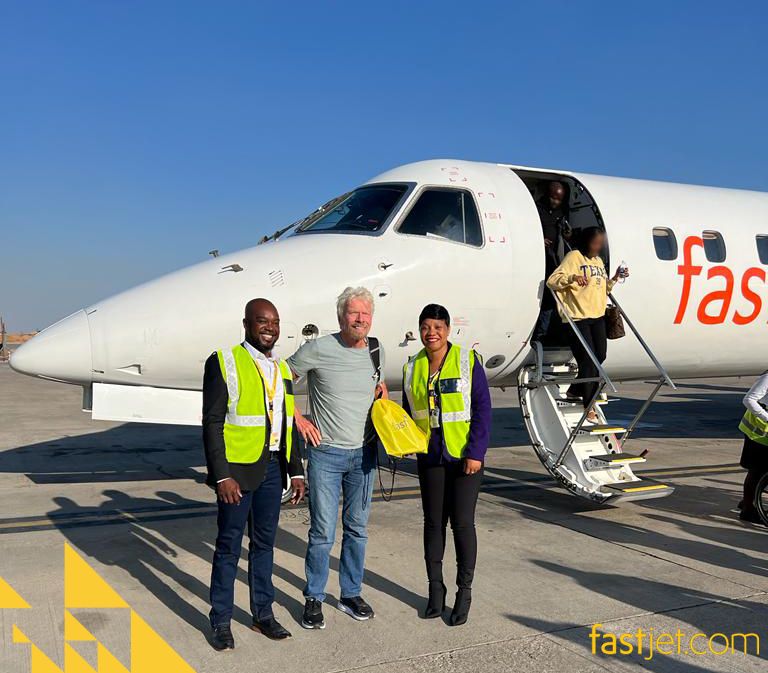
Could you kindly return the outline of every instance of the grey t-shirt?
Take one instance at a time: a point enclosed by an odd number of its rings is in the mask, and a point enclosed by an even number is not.
[[[344,345],[338,332],[305,343],[295,354],[288,358],[288,364],[298,377],[307,377],[308,390],[311,415],[322,436],[322,443],[339,448],[351,449],[363,446],[372,434],[369,412],[373,401],[376,383],[375,372],[368,348],[351,348]],[[383,367],[383,348],[380,352]]]

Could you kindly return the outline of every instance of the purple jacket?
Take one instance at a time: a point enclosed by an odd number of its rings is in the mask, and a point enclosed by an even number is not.
[[[484,461],[485,455],[489,445],[492,410],[490,393],[486,376],[482,365],[477,360],[472,370],[471,409],[470,429],[465,457],[477,460]],[[418,460],[428,465],[436,465],[445,462],[457,462],[455,458],[448,453],[443,436],[442,427],[431,430],[428,454],[418,454]],[[402,406],[410,416],[411,412],[406,394],[403,392]]]

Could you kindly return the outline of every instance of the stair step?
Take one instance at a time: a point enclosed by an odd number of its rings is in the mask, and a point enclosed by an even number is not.
[[[587,457],[592,460],[598,460],[607,463],[633,463],[644,462],[647,460],[643,456],[625,453],[608,453],[610,454],[591,455]]]
[[[558,407],[563,408],[581,407],[582,405],[581,399],[577,401],[573,401],[563,398],[556,398],[556,403]],[[615,401],[614,399],[598,399],[595,404],[600,405],[604,405],[609,403]]]
[[[603,488],[623,494],[647,493],[655,491],[668,491],[675,490],[670,486],[662,483],[644,479],[634,481],[623,481],[605,485]]]
[[[608,454],[599,454],[589,455],[584,459],[585,470],[592,471],[603,470],[607,468],[620,468],[628,464],[634,464],[646,462],[646,459],[642,456],[625,453],[610,453]]]
[[[591,435],[614,434],[621,434],[627,431],[622,426],[603,424],[591,424],[585,423],[577,434],[580,435]]]

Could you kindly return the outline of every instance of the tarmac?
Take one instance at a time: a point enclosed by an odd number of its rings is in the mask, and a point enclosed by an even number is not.
[[[199,428],[96,422],[80,410],[81,390],[75,387],[24,377],[1,365],[0,376],[0,575],[32,606],[29,610],[0,609],[0,673],[29,673],[31,646],[11,642],[14,623],[59,667],[64,663],[63,554],[67,541],[197,673],[268,671],[275,673],[363,671],[367,673],[561,671],[768,671],[768,529],[738,522],[736,510],[744,474],[738,463],[742,442],[736,429],[749,379],[680,381],[678,391],[662,391],[632,440],[632,452],[649,449],[648,462],[638,472],[676,486],[670,497],[609,507],[595,506],[568,494],[549,477],[528,444],[514,390],[495,391],[492,442],[477,511],[479,555],[470,621],[458,629],[421,617],[426,587],[422,550],[420,502],[413,461],[404,461],[391,502],[382,501],[378,489],[371,513],[364,596],[376,610],[375,620],[358,623],[334,608],[338,594],[338,545],[334,548],[324,631],[305,631],[300,625],[308,519],[306,504],[283,509],[275,556],[276,616],[293,634],[291,641],[273,642],[250,630],[245,553],[236,585],[235,650],[217,654],[206,641],[210,565],[216,529],[214,497],[203,481],[204,465]],[[130,646],[128,610],[77,610],[72,612],[128,669]],[[680,651],[629,653],[604,650],[611,634],[634,634],[682,633]],[[610,422],[627,421],[650,391],[649,385],[624,385],[608,411]],[[710,649],[721,653],[734,633],[755,633],[760,640],[759,655],[752,640],[720,655],[709,650],[709,637],[717,634]],[[446,554],[446,577],[452,602],[454,557],[450,539]],[[95,669],[96,643],[74,643]]]

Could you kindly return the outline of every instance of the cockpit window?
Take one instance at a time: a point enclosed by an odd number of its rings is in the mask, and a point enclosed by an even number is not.
[[[367,233],[380,231],[401,200],[408,189],[407,185],[373,185],[361,187],[330,202],[296,228],[296,233],[325,231],[340,232],[358,232]]]
[[[446,239],[479,247],[483,245],[483,235],[477,210],[473,198],[467,190],[459,189],[428,189],[423,192],[398,229],[399,233]]]

